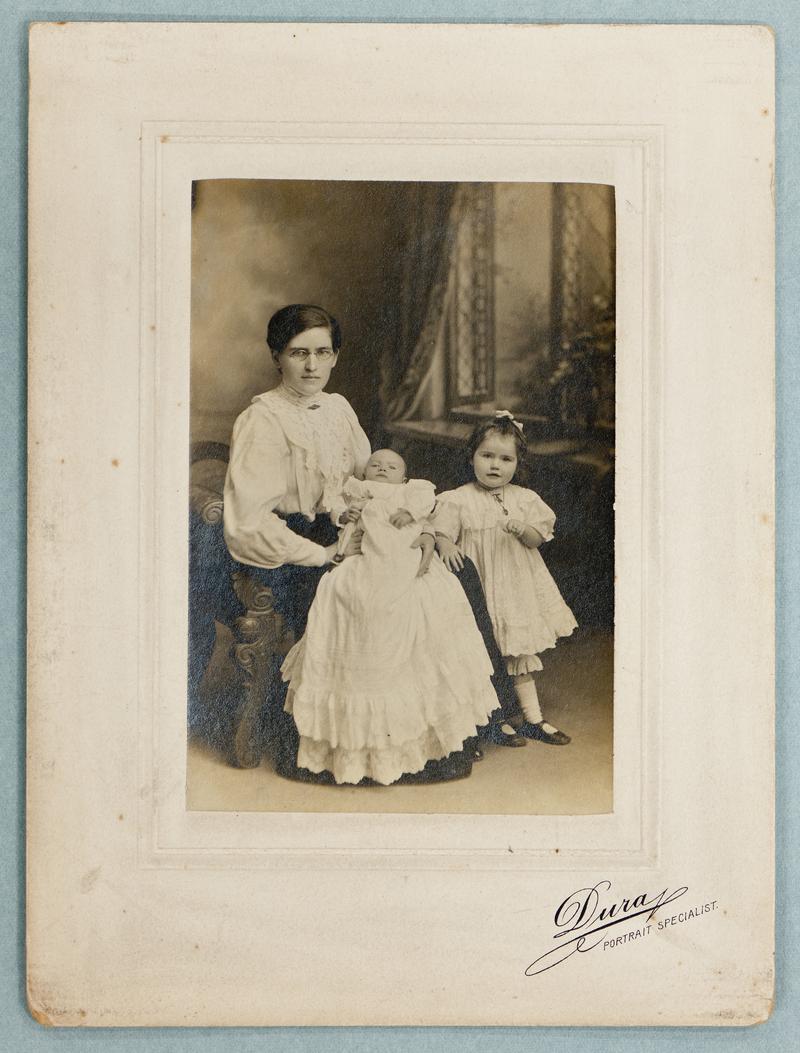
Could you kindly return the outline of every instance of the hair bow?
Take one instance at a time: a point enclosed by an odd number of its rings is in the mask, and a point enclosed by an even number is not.
[[[495,419],[505,418],[509,419],[512,423],[519,431],[521,433],[523,433],[523,425],[515,419],[510,411],[506,410],[497,410],[495,413]]]

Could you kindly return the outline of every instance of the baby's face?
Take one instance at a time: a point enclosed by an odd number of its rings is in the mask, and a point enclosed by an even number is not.
[[[365,469],[364,475],[365,481],[379,481],[398,484],[405,482],[406,476],[406,466],[403,458],[393,451],[389,450],[380,450],[373,453]]]

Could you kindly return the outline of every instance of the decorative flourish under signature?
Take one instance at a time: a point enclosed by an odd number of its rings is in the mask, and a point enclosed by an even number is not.
[[[597,946],[604,938],[605,929],[633,918],[647,916],[647,921],[651,920],[656,911],[683,896],[689,890],[686,885],[671,891],[666,888],[653,896],[644,891],[633,898],[622,898],[620,901],[600,906],[601,891],[609,892],[612,886],[610,881],[604,880],[591,887],[582,888],[570,894],[559,906],[554,915],[554,921],[557,931],[552,938],[559,941],[558,946],[542,954],[525,969],[525,976],[534,976],[558,965],[576,953],[585,953]]]

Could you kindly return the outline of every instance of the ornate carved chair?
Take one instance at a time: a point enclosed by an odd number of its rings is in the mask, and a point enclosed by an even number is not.
[[[279,664],[294,641],[274,606],[272,590],[259,580],[258,569],[235,562],[228,551],[223,534],[223,491],[229,451],[227,446],[216,443],[196,443],[191,452],[189,514],[189,624],[188,717],[189,731],[223,752],[232,766],[253,768],[260,763],[265,743],[264,715],[269,694],[276,689]],[[228,627],[231,642],[213,691],[204,683],[215,648],[223,638],[217,627]]]

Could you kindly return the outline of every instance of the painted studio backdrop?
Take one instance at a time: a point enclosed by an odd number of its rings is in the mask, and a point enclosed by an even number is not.
[[[597,184],[348,182],[249,180],[214,180],[195,183],[192,195],[190,562],[189,716],[187,802],[189,808],[239,810],[518,812],[571,814],[605,812],[612,809],[615,345],[615,188]],[[406,459],[409,477],[430,479],[441,492],[468,481],[464,444],[476,421],[504,408],[525,426],[529,468],[524,480],[556,513],[555,537],[540,550],[580,629],[542,656],[545,668],[536,678],[545,713],[573,737],[563,749],[530,742],[524,750],[490,746],[468,780],[439,785],[377,788],[300,787],[276,776],[266,763],[248,767],[242,728],[258,719],[257,684],[274,676],[288,645],[265,600],[226,559],[221,522],[225,466],[233,422],[254,397],[280,382],[265,342],[266,322],[284,303],[322,304],[342,326],[342,351],[327,390],[344,394],[375,448],[390,446]],[[215,618],[216,643],[211,654],[198,655],[191,611]]]

